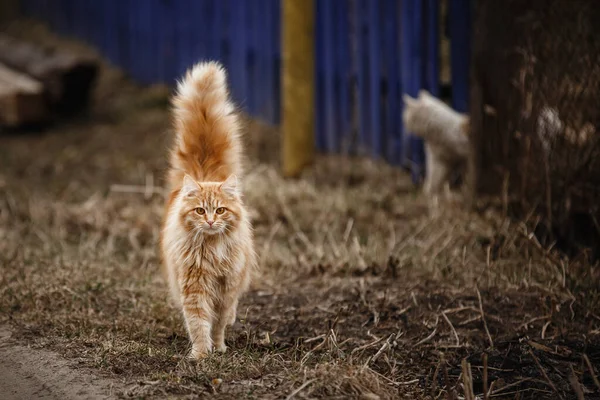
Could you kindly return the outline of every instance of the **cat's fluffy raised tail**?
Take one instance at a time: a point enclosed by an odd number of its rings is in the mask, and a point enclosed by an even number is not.
[[[238,176],[242,173],[240,127],[234,105],[229,101],[225,70],[216,61],[196,64],[178,84],[177,92],[173,100],[173,117],[177,138],[171,154],[171,170],[169,176],[169,183],[172,189],[182,183],[184,174],[189,175],[198,182],[209,181],[224,181],[231,175]]]
[[[170,161],[169,179],[170,193],[167,203],[161,238],[161,250],[164,268],[174,301],[182,311],[192,346],[190,356],[201,359],[213,350],[225,351],[225,327],[234,323],[239,298],[248,289],[253,272],[257,265],[251,225],[236,177],[241,174],[242,147],[239,123],[233,105],[228,98],[225,71],[219,64],[212,62],[195,65],[180,83],[173,101],[173,116],[176,135]]]

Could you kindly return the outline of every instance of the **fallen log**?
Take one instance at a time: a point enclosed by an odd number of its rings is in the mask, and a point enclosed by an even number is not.
[[[0,62],[16,70],[22,71],[38,80],[43,84],[48,101],[52,110],[64,114],[70,114],[81,110],[86,107],[89,102],[89,97],[98,73],[98,62],[92,58],[61,49],[51,50],[1,34],[0,35]]]
[[[48,111],[44,97],[44,89],[42,84],[26,75],[20,73],[11,69],[0,63],[0,124],[9,127],[17,127],[25,125],[36,124],[42,122],[48,118]]]

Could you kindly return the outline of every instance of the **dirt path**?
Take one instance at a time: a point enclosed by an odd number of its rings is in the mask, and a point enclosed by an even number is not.
[[[35,350],[16,344],[11,338],[11,333],[8,328],[0,326],[0,398],[7,400],[19,400],[42,399],[48,400],[93,399],[107,399],[116,398],[115,394],[118,390],[116,384],[105,379],[94,376],[87,371],[74,369],[71,364],[56,354],[45,350]]]

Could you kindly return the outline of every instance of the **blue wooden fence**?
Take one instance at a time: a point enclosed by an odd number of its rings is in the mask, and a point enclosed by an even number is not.
[[[94,45],[113,63],[123,68],[135,79],[142,83],[162,82],[172,84],[194,63],[202,59],[219,59],[228,70],[233,94],[237,102],[250,113],[273,123],[279,121],[280,13],[279,0],[22,0],[23,13],[44,20],[54,29],[60,33],[77,37]]]
[[[438,87],[438,0],[354,0],[319,0],[317,4],[317,44],[316,48],[317,78],[317,145],[322,150],[370,154],[377,157],[381,156],[394,163],[411,167],[417,180],[421,175],[423,162],[422,142],[405,132],[401,121],[402,103],[402,93],[416,94],[420,88],[426,88],[436,94]]]
[[[316,142],[320,151],[366,154],[411,168],[416,181],[423,174],[423,149],[421,141],[404,131],[401,119],[403,92],[415,96],[421,87],[435,94],[439,92],[439,0],[316,0]],[[125,69],[135,79],[143,83],[163,82],[171,84],[192,64],[201,59],[218,59],[228,68],[233,96],[250,114],[274,123],[279,123],[280,89],[280,0],[22,0],[24,14],[45,20],[58,32],[80,38],[93,44],[113,63]],[[453,105],[461,111],[467,110],[468,88],[470,0],[449,0],[452,56]]]

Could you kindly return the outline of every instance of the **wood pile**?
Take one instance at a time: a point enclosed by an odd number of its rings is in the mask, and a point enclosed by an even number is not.
[[[4,35],[0,33],[0,126],[12,128],[43,125],[59,115],[70,115],[85,109],[89,102],[90,95],[98,73],[98,64],[94,59],[62,49],[48,49]]]

